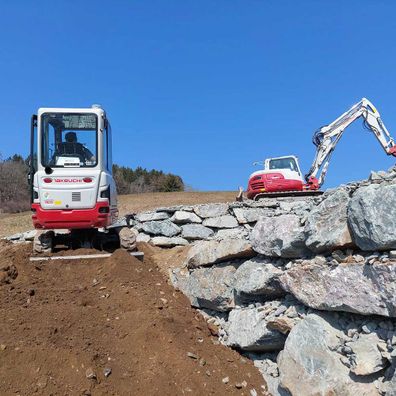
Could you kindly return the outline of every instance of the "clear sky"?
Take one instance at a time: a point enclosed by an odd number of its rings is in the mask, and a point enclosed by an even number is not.
[[[0,0],[0,96],[1,136],[0,151],[5,158],[15,152],[28,154],[30,116],[40,107],[85,107],[98,102],[105,108],[111,121],[114,135],[114,159],[117,164],[159,169],[181,175],[186,183],[200,190],[229,190],[246,185],[248,175],[256,169],[251,162],[273,156],[294,154],[299,157],[304,173],[309,167],[315,153],[311,138],[314,130],[332,121],[364,95],[374,102],[390,132],[396,137],[396,21],[396,2],[391,0],[302,0],[298,1],[264,0],[200,0],[82,1]],[[364,178],[373,170],[388,169],[396,159],[387,157],[375,139],[358,121],[346,131],[334,155],[328,171],[326,187]]]

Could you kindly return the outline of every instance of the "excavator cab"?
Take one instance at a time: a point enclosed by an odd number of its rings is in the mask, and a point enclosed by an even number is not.
[[[251,174],[248,182],[247,197],[250,199],[257,199],[261,197],[275,194],[280,192],[301,191],[303,190],[304,182],[298,162],[298,158],[292,155],[266,159],[264,162],[264,169]]]

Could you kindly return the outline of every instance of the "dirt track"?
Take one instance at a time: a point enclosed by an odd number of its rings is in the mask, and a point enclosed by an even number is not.
[[[65,395],[169,395],[240,394],[249,395],[252,388],[261,394],[263,379],[251,362],[241,358],[236,352],[217,344],[206,323],[183,295],[172,288],[154,262],[162,259],[160,251],[145,247],[146,256],[143,264],[122,251],[116,251],[111,258],[98,261],[73,261],[33,264],[28,261],[31,245],[13,246],[0,241],[0,269],[14,264],[19,274],[14,280],[15,272],[11,266],[8,273],[0,270],[0,395],[60,394]],[[111,374],[105,378],[104,373],[105,368],[111,368]],[[170,254],[167,250],[163,255],[169,262]],[[87,378],[91,370],[97,378]],[[247,387],[237,388],[244,380]],[[229,376],[227,385],[221,380]]]

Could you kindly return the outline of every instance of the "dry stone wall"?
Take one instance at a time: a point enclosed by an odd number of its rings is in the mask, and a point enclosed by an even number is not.
[[[188,241],[192,246],[183,267],[171,271],[171,279],[175,287],[181,290],[209,321],[219,326],[219,340],[252,359],[264,375],[272,395],[396,395],[396,168],[386,172],[372,173],[368,180],[350,184],[328,191],[321,197],[300,199],[274,199],[257,202],[229,203],[227,209],[222,205],[221,215],[213,209],[206,211],[207,215],[216,214],[213,218],[233,216],[238,224],[231,228],[215,228],[216,219],[208,223],[212,232],[203,238]],[[192,208],[193,212],[199,216],[199,212]]]

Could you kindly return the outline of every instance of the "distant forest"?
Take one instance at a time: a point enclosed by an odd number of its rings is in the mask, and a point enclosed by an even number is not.
[[[0,155],[0,213],[14,213],[29,210],[30,206],[30,195],[27,180],[28,168],[28,160],[19,155],[15,155],[3,160]],[[183,191],[185,187],[181,177],[170,173],[166,173],[156,170],[147,170],[140,167],[133,169],[115,164],[113,167],[113,176],[117,185],[118,194],[126,194],[152,192],[164,192]]]

